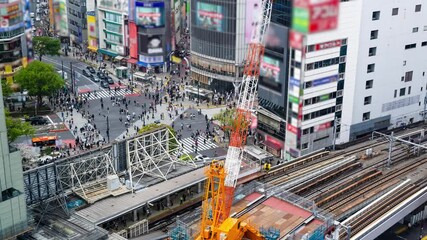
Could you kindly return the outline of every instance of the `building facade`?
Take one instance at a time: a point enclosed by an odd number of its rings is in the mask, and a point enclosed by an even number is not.
[[[250,43],[253,30],[254,22],[260,20],[257,13],[261,13],[259,9],[261,3],[257,0],[252,0],[248,1],[240,0],[223,1],[217,0],[197,0],[191,2],[190,21],[191,43],[191,78],[200,84],[201,87],[223,93],[234,91],[236,92],[243,76],[244,61],[247,49],[247,45]]]
[[[8,239],[23,233],[28,229],[27,213],[24,190],[23,174],[21,160],[21,156],[19,150],[10,148],[9,147],[7,136],[7,130],[5,120],[3,97],[0,85],[0,157],[0,226],[0,239]]]
[[[137,43],[137,66],[139,71],[145,72],[149,69],[153,69],[154,72],[162,72],[164,68],[165,64],[168,60],[168,56],[172,49],[172,43],[173,29],[172,22],[174,15],[171,14],[171,1],[135,1],[133,21],[134,25],[130,30],[136,33]]]
[[[128,0],[102,0],[98,2],[97,11],[98,33],[99,44],[98,48],[98,52],[102,58],[107,59],[118,58],[123,59],[121,58],[128,55],[128,29],[127,31],[128,23],[128,17],[129,5]]]
[[[7,80],[10,85],[13,81],[13,75],[23,66],[25,67],[29,61],[33,58],[32,39],[30,11],[30,2],[27,0],[25,1],[0,1],[0,53],[0,79]]]
[[[294,6],[293,30],[290,34],[290,59],[288,109],[286,140],[286,158],[291,159],[319,149],[350,141],[369,134],[375,130],[390,129],[423,120],[424,100],[426,88],[427,32],[425,8],[427,1],[408,1],[392,2],[384,0],[380,1],[359,0],[357,1],[330,1],[334,10],[339,5],[339,16],[337,22],[322,16],[311,22],[303,18],[307,6]],[[331,27],[329,32],[320,32],[320,27]]]
[[[281,0],[279,1],[274,1],[272,11],[270,27],[265,40],[266,46],[265,52],[261,64],[261,73],[258,85],[258,101],[257,124],[258,142],[268,151],[277,157],[284,158],[284,146],[286,130],[286,119],[288,80],[288,35],[291,17],[291,0]]]
[[[67,0],[68,28],[70,37],[71,45],[76,47],[81,48],[86,45],[88,37],[87,38],[88,33],[87,24],[87,17],[86,15],[87,11],[86,4],[86,0]]]

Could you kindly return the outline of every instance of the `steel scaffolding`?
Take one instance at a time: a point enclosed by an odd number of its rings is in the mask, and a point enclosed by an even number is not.
[[[126,140],[127,164],[130,183],[133,190],[140,188],[141,179],[146,175],[167,180],[168,178],[168,174],[176,169],[176,164],[190,165],[196,168],[196,165],[190,156],[183,152],[183,147],[168,128],[164,126],[160,126],[159,128],[147,132],[132,139]]]

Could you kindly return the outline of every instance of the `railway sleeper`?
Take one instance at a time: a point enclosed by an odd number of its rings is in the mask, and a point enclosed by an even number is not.
[[[320,207],[321,206],[334,199],[350,191],[351,191],[357,187],[377,177],[382,175],[382,172],[377,172],[375,173],[370,175],[352,184],[333,194],[328,196],[328,197],[321,199],[316,199],[315,201],[316,205]]]
[[[332,173],[326,173],[319,176],[321,178],[315,181],[313,180],[315,179],[310,180],[311,183],[308,184],[303,186],[302,188],[297,190],[298,191],[294,191],[295,194],[300,195],[305,192],[314,187],[322,184],[328,180],[339,176],[344,173],[360,167],[362,166],[362,163],[358,162],[359,163],[354,163],[347,166],[343,168],[339,169],[331,174]]]

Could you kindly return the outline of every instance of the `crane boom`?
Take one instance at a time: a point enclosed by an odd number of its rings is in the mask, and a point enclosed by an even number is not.
[[[262,0],[261,6],[262,12],[259,21],[255,22],[256,26],[254,33],[253,31],[252,41],[249,46],[244,69],[244,74],[241,85],[238,99],[236,116],[230,136],[230,142],[224,166],[226,172],[225,185],[225,191],[227,195],[225,206],[224,218],[229,216],[234,195],[234,190],[236,186],[242,158],[242,149],[245,144],[249,126],[249,122],[251,115],[251,110],[254,104],[256,95],[258,81],[260,73],[260,69],[261,59],[264,53],[264,38],[270,23],[272,6],[272,0]]]

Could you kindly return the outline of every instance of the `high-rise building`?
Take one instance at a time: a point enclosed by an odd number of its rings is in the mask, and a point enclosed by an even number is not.
[[[9,83],[13,83],[13,76],[22,66],[26,66],[27,64],[33,57],[31,25],[30,10],[30,5],[29,0],[22,1],[2,0],[0,2],[0,75],[0,79],[4,80],[6,79]]]
[[[123,57],[128,55],[128,48],[129,44],[128,37],[128,20],[129,4],[128,0],[102,0],[98,2],[97,9],[98,34],[99,40],[98,52],[105,58],[109,58],[111,59],[116,58],[120,61]]]
[[[0,239],[6,239],[20,234],[27,230],[28,226],[27,219],[27,212],[24,192],[23,173],[20,152],[16,149],[9,148],[7,137],[7,132],[5,120],[4,107],[2,92],[0,87]]]
[[[265,52],[261,64],[261,73],[258,85],[258,104],[259,106],[257,114],[257,131],[258,141],[264,149],[278,157],[284,157],[284,147],[286,128],[286,117],[288,80],[288,33],[290,25],[291,15],[291,0],[279,0],[273,2],[273,6],[272,11],[270,27],[267,33],[265,41],[266,45]]]
[[[86,14],[87,10],[86,5],[86,0],[67,0],[68,27],[70,38],[71,46],[74,46],[80,49],[86,44],[88,31],[87,30],[87,18]]]
[[[259,20],[254,17],[260,10],[261,5],[259,0],[232,0],[228,1],[212,0],[196,0],[190,2],[191,6],[190,18],[191,48],[191,78],[200,84],[200,88],[204,88],[221,92],[230,92],[238,88],[243,74],[244,60],[246,55],[247,47],[251,40],[251,35],[253,31],[254,27],[253,21]]]
[[[290,35],[290,70],[286,141],[286,151],[288,160],[331,145],[335,142],[342,143],[370,134],[373,130],[391,129],[423,120],[426,93],[427,49],[427,4],[426,0],[417,1],[413,0],[394,2],[383,0],[372,1],[368,0],[342,1],[329,0],[326,15],[314,8],[321,9],[320,5],[306,6],[293,6],[294,16],[294,31]],[[336,12],[339,3],[339,16],[337,22],[330,18]],[[334,29],[327,32],[317,32],[325,27]],[[308,17],[307,12],[322,14]]]

